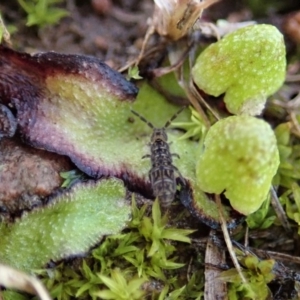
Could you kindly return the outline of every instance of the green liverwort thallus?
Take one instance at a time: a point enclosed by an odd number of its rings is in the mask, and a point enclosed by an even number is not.
[[[285,47],[283,37],[276,27],[269,25],[261,24],[263,25],[253,25],[242,28],[227,35],[221,40],[207,47],[199,56],[193,69],[193,77],[197,86],[208,94],[218,96],[225,93],[224,101],[228,110],[233,114],[257,115],[261,113],[266,101],[266,98],[278,90],[282,85],[285,79],[286,67]]]
[[[204,150],[200,155],[196,169],[198,183],[201,189],[206,192],[219,194],[225,191],[225,195],[229,200],[233,208],[241,213],[246,215],[250,214],[258,209],[266,198],[271,186],[271,181],[277,170],[279,163],[279,156],[276,139],[273,131],[269,124],[262,120],[249,116],[232,116],[219,121],[212,126],[205,137],[204,146]]]

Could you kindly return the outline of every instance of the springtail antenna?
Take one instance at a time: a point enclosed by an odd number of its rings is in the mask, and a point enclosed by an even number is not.
[[[168,120],[165,125],[164,128],[168,128],[166,127],[170,126],[171,122],[187,107],[185,106],[182,107]]]
[[[141,120],[147,124],[150,128],[155,129],[155,128],[152,123],[145,119],[145,118],[135,111],[131,109],[131,112],[141,119]]]

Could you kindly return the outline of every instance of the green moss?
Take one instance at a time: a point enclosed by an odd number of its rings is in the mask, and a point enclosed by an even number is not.
[[[73,170],[64,172],[60,172],[60,176],[64,179],[64,181],[61,186],[61,187],[65,188],[69,188],[70,187],[75,183],[78,181],[82,181],[84,178],[84,174],[77,169]]]
[[[4,300],[28,300],[29,298],[28,296],[20,294],[20,293],[14,291],[6,290],[0,292],[0,296],[3,297]]]
[[[27,21],[26,25],[31,26],[36,25],[40,27],[43,27],[47,25],[52,25],[58,23],[59,20],[69,14],[66,10],[55,7],[54,5],[60,3],[64,2],[64,0],[18,0],[19,4],[27,14]]]
[[[295,181],[300,179],[300,148],[298,144],[297,140],[291,137],[291,123],[282,123],[277,126],[274,131],[277,139],[280,160],[280,164],[276,175],[272,183],[276,186],[281,186],[290,189]]]
[[[275,260],[260,260],[255,256],[248,255],[239,260],[244,267],[242,272],[248,283],[242,283],[239,275],[236,269],[231,269],[227,271],[222,272],[221,279],[232,284],[229,285],[228,298],[234,300],[242,299],[249,300],[265,300],[270,298],[271,292],[267,284],[273,280],[276,276],[271,272],[275,264]]]
[[[256,228],[265,229],[270,227],[274,222],[276,218],[276,216],[274,212],[270,207],[270,193],[267,198],[263,203],[259,209],[253,213],[249,215],[246,219],[247,224],[250,229]]]
[[[281,202],[286,206],[286,210],[287,216],[298,224],[298,233],[300,236],[300,187],[295,181],[292,185],[291,189],[286,191],[280,198]]]
[[[174,122],[173,121],[172,126],[176,128],[180,128],[187,132],[180,137],[180,140],[184,139],[188,139],[191,138],[196,140],[200,140],[200,138],[204,137],[205,134],[207,130],[204,120],[201,119],[201,117],[197,111],[191,106],[189,108],[191,112],[191,118],[189,121],[185,122]]]
[[[133,66],[135,67],[131,67],[128,69],[128,73],[126,77],[127,80],[134,79],[139,80],[137,79],[142,79],[142,78],[139,74],[139,70],[137,66]]]
[[[145,291],[141,290],[141,285],[147,280],[144,278],[138,278],[127,281],[123,274],[119,270],[115,269],[111,273],[112,278],[102,275],[98,275],[103,282],[109,289],[100,291],[94,294],[102,299],[129,300],[127,299],[137,300],[141,299],[145,295]]]

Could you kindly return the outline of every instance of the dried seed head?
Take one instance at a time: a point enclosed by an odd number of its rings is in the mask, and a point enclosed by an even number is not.
[[[153,18],[154,26],[156,30],[160,35],[165,36],[175,41],[181,38],[187,34],[197,20],[201,15],[203,10],[219,0],[208,0],[204,2],[197,0],[154,0],[156,5]]]

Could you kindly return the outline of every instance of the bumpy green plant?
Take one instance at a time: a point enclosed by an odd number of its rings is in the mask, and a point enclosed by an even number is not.
[[[63,194],[49,205],[43,209],[34,211],[24,216],[16,222],[10,225],[1,224],[0,231],[1,238],[0,247],[0,262],[27,271],[42,267],[51,260],[58,260],[73,255],[78,255],[88,251],[90,247],[97,243],[104,235],[116,233],[125,227],[126,223],[130,217],[130,207],[125,201],[125,187],[121,181],[114,179],[100,181],[98,184],[83,184],[76,186],[67,194]]]
[[[273,94],[283,84],[285,77],[286,60],[285,57],[285,47],[282,34],[272,25],[253,25],[242,28],[226,36],[218,42],[209,46],[199,56],[193,69],[193,75],[195,83],[208,94],[216,96],[226,93],[224,99],[227,109],[234,114],[242,114],[255,115],[260,114],[265,105],[266,97]]]
[[[219,121],[212,126],[205,137],[204,144],[204,151],[200,154],[200,158],[197,164],[197,177],[200,187],[206,192],[219,194],[225,191],[225,195],[229,200],[233,208],[243,214],[247,215],[257,210],[266,198],[270,188],[272,179],[276,172],[279,164],[279,157],[275,135],[269,124],[264,121],[248,116],[233,116]]]

